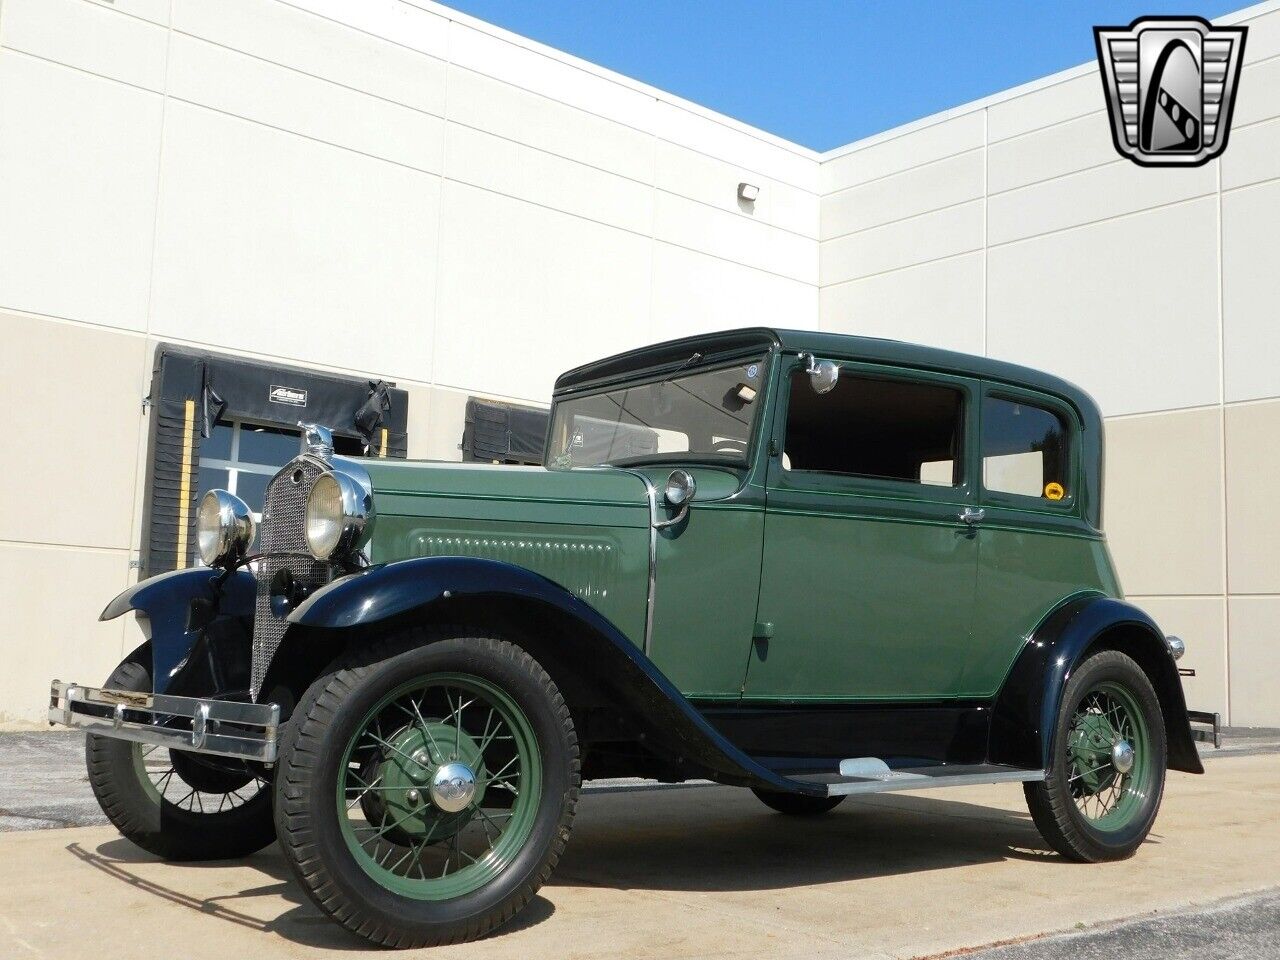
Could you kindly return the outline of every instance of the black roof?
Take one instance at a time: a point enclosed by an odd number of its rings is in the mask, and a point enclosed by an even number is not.
[[[639,373],[659,373],[665,368],[686,365],[696,353],[700,363],[757,351],[777,349],[787,352],[810,351],[820,358],[857,360],[950,373],[1025,387],[1062,398],[1076,408],[1087,427],[1101,422],[1097,406],[1086,391],[1063,379],[1035,369],[982,356],[968,354],[896,340],[823,332],[802,331],[759,327],[737,329],[697,335],[638,348],[574,368],[558,377],[555,387],[556,397],[630,378]]]

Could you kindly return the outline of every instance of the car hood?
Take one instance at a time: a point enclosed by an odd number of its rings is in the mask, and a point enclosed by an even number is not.
[[[427,517],[568,524],[594,526],[646,527],[650,521],[646,478],[634,472],[615,468],[552,470],[541,467],[379,460],[361,460],[373,486],[375,512],[378,516]]]

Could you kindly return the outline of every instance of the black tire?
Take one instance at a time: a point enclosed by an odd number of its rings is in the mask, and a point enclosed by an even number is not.
[[[311,684],[283,731],[276,787],[277,834],[297,881],[321,910],[359,936],[380,946],[406,948],[462,942],[487,935],[517,914],[550,876],[568,840],[580,787],[579,750],[571,714],[557,687],[542,667],[518,646],[463,627],[412,628],[353,655]],[[378,882],[353,855],[338,809],[339,773],[370,714],[389,696],[407,684],[444,675],[473,677],[501,690],[519,708],[536,740],[542,780],[527,837],[508,862],[481,887],[447,899],[424,899],[408,896]]]
[[[1053,742],[1052,760],[1043,782],[1024,784],[1024,791],[1032,817],[1043,838],[1062,856],[1075,862],[1101,862],[1127,858],[1135,852],[1148,835],[1156,819],[1163,792],[1167,769],[1166,735],[1159,700],[1146,673],[1128,656],[1116,650],[1105,650],[1090,657],[1076,668],[1068,683],[1058,713]],[[1069,740],[1077,708],[1100,686],[1114,685],[1125,691],[1135,705],[1146,730],[1143,749],[1147,752],[1141,782],[1136,789],[1125,783],[1122,793],[1132,797],[1133,809],[1119,824],[1102,830],[1078,807],[1077,800],[1084,788],[1077,782],[1080,775],[1072,763]]]
[[[817,797],[791,793],[769,791],[752,788],[752,792],[766,805],[777,812],[791,816],[810,817],[827,813],[836,807],[846,798],[842,795]]]
[[[247,856],[271,844],[275,839],[270,787],[264,784],[243,803],[216,811],[186,808],[171,797],[181,797],[185,790],[171,791],[172,781],[181,781],[202,794],[222,793],[219,787],[235,788],[253,778],[222,774],[214,767],[202,766],[192,754],[169,750],[174,772],[161,793],[143,781],[139,757],[142,745],[120,739],[90,734],[86,735],[86,757],[89,783],[104,813],[127,840],[166,860],[187,861],[230,859]],[[152,690],[150,673],[145,664],[129,659],[118,666],[105,683],[105,688],[143,692]]]

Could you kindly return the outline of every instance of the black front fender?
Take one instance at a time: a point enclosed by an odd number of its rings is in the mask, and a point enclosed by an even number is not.
[[[790,780],[763,766],[724,737],[696,710],[640,648],[599,612],[554,581],[519,566],[492,560],[463,557],[431,557],[393,562],[338,579],[310,596],[288,616],[293,627],[324,630],[348,630],[408,616],[430,617],[432,605],[450,601],[478,602],[493,606],[516,600],[524,609],[545,612],[562,627],[551,636],[516,635],[508,638],[525,646],[550,671],[555,664],[566,665],[621,712],[645,735],[646,742],[672,760],[701,768],[721,782],[781,791],[823,794],[826,787]]]
[[[1023,647],[998,696],[993,709],[989,755],[992,762],[1027,767],[1048,769],[1053,761],[1052,746],[1057,718],[1065,688],[1076,665],[1096,648],[1118,649],[1132,657],[1145,670],[1158,696],[1166,728],[1169,767],[1192,773],[1204,773],[1191,731],[1181,681],[1162,632],[1147,614],[1128,602],[1095,594],[1073,597],[1054,609],[1039,625]]]
[[[111,620],[131,610],[138,612],[141,626],[150,643],[154,692],[164,693],[209,623],[216,615],[253,618],[256,584],[252,574],[244,570],[233,573],[218,587],[219,571],[199,567],[172,571],[140,582],[128,588],[109,603],[100,616],[101,621]],[[204,612],[196,614],[197,605]]]

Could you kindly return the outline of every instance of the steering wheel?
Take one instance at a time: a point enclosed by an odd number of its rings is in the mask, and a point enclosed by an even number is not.
[[[717,453],[725,452],[746,454],[748,450],[748,446],[747,441],[730,438],[723,438],[712,442],[711,447],[711,451]]]

